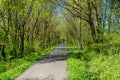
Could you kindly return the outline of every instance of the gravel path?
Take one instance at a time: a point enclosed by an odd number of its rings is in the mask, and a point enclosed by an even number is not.
[[[17,78],[14,80],[67,80],[67,73],[66,68],[67,66],[66,61],[67,57],[66,46],[63,44],[62,44],[56,48],[53,52],[50,52],[52,53],[48,55],[41,60],[39,61],[27,70]]]

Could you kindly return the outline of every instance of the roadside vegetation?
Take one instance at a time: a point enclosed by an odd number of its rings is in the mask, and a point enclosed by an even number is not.
[[[57,27],[59,23],[57,16],[56,7],[56,6],[52,4],[49,0],[6,0],[0,0],[0,80],[13,80],[18,76],[24,71],[28,68],[38,60],[39,60],[42,58],[54,49],[56,45],[58,45],[60,42],[60,33],[58,28]]]
[[[120,0],[0,0],[0,78],[4,80],[7,79],[12,79],[14,78],[37,60],[41,58],[50,51],[53,49],[51,47],[65,42],[67,43],[68,57],[67,63],[68,65],[68,72],[69,80],[120,80]]]
[[[31,54],[26,56],[22,58],[17,58],[12,60],[8,59],[6,60],[8,61],[1,61],[0,66],[0,80],[13,80],[17,77],[27,69],[31,66],[36,63],[36,61],[40,60],[41,59],[46,55],[48,54],[55,49],[56,46],[52,46],[52,47],[45,49],[41,51],[36,52],[32,52]]]
[[[69,80],[119,80],[120,78],[120,32],[120,11],[119,13],[120,5],[120,1],[118,0],[93,0],[70,0],[68,1],[63,1],[63,4],[67,5],[65,6],[61,5],[65,9],[63,13],[63,16],[66,16],[65,24],[66,28],[66,35],[68,55],[67,66],[68,64],[68,72]],[[59,6],[61,4],[58,2]]]
[[[76,48],[72,46],[68,45],[68,46],[72,48],[69,48],[67,49],[68,53],[68,60],[67,60],[69,80],[119,80],[120,78],[120,71],[119,73],[120,67],[120,53],[114,53],[116,54],[109,53],[109,55],[104,54],[106,53],[96,54],[95,51],[91,50],[81,50],[78,48]]]

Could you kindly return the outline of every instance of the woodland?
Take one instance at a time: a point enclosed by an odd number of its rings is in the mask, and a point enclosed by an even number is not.
[[[13,80],[19,75],[26,69],[36,62],[36,61],[40,59],[51,52],[55,47],[64,42],[66,42],[67,54],[68,55],[67,62],[67,67],[69,80],[120,80],[120,0],[0,0],[0,80]]]

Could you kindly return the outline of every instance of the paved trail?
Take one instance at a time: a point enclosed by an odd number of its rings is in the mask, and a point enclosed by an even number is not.
[[[56,48],[53,52],[50,52],[52,53],[41,60],[39,61],[27,70],[17,78],[14,80],[67,80],[67,74],[66,67],[67,67],[66,63],[67,55],[66,48],[64,44],[61,44],[60,46]]]

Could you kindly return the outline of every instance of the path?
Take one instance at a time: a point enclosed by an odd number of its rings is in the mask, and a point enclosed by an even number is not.
[[[27,70],[16,79],[14,80],[67,80],[67,73],[66,69],[67,65],[66,63],[67,55],[66,48],[64,44],[61,44],[60,46],[56,48],[52,53],[51,51],[51,54],[47,56],[43,59],[39,61]]]

